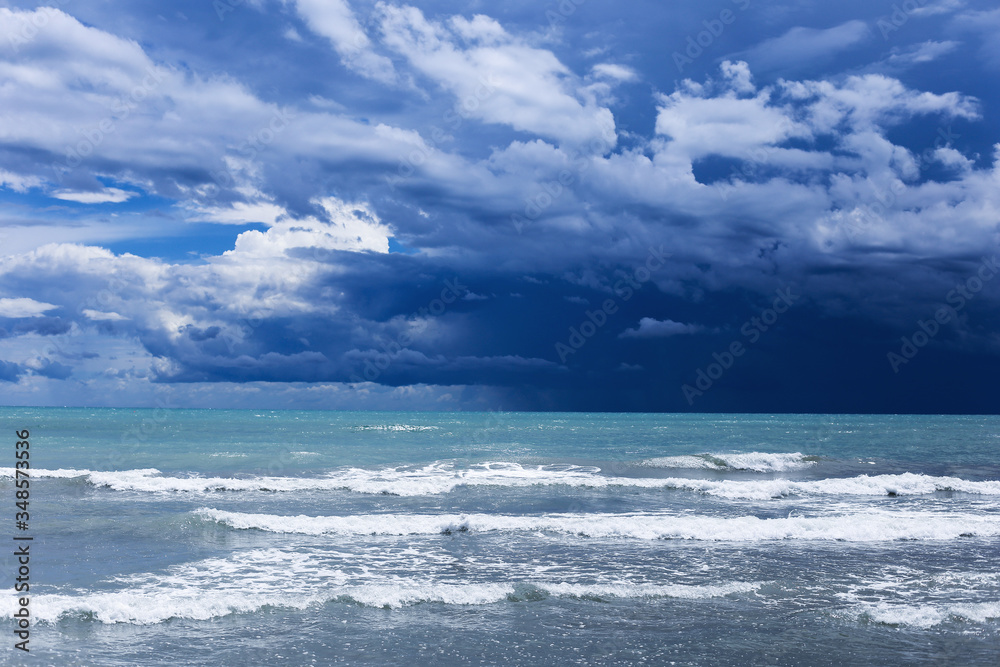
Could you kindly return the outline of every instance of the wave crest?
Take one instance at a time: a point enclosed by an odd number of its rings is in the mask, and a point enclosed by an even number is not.
[[[925,629],[950,622],[985,624],[1000,621],[1000,602],[982,602],[980,603],[961,603],[946,605],[935,605],[931,604],[915,605],[884,603],[861,606],[850,611],[846,614],[860,621],[896,627],[907,626]]]
[[[711,453],[651,458],[641,462],[642,466],[659,468],[748,471],[759,472],[780,472],[805,469],[821,460],[816,456],[797,453],[776,453],[748,452],[746,453]]]
[[[770,479],[764,480],[729,480],[725,479],[618,477],[602,474],[598,467],[570,465],[546,465],[530,466],[503,462],[478,464],[465,468],[456,468],[452,463],[436,463],[421,467],[395,467],[376,470],[353,468],[332,471],[321,477],[285,477],[263,476],[231,477],[165,476],[155,469],[115,471],[63,470],[32,470],[32,477],[85,478],[93,485],[120,491],[171,493],[206,493],[227,491],[258,492],[284,492],[338,490],[360,493],[417,496],[446,494],[460,487],[523,487],[560,485],[578,488],[628,488],[690,491],[732,500],[764,500],[793,496],[912,496],[948,492],[1000,496],[1000,480],[978,481],[910,473],[809,480]],[[4,472],[11,477],[14,471],[8,467]]]
[[[488,514],[438,515],[412,514],[374,514],[343,516],[292,516],[231,512],[201,507],[194,514],[238,530],[253,529],[276,533],[316,535],[378,535],[395,536],[451,534],[473,532],[529,533],[543,531],[592,538],[675,539],[683,540],[751,542],[781,540],[828,540],[858,542],[905,540],[948,540],[973,537],[991,537],[1000,535],[1000,516],[906,512],[870,512],[831,516],[774,518],[747,516],[731,518],[650,514],[552,514],[537,516],[523,516]]]

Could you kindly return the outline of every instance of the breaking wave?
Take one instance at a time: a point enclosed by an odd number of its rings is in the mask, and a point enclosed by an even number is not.
[[[234,491],[282,492],[332,490],[404,496],[428,496],[448,493],[460,487],[522,487],[559,485],[582,488],[634,488],[690,491],[727,499],[763,500],[793,496],[913,496],[947,492],[1000,496],[1000,480],[972,481],[954,477],[907,473],[810,480],[771,479],[763,480],[730,480],[722,479],[623,477],[605,475],[595,466],[559,465],[530,466],[513,463],[486,463],[458,469],[452,463],[435,463],[421,467],[397,467],[378,469],[351,468],[333,471],[319,477],[285,477],[271,476],[215,477],[162,475],[157,469],[114,471],[66,470],[32,470],[32,477],[83,478],[95,486],[121,491],[172,493],[176,492],[199,493]],[[4,472],[10,477],[14,472],[8,467]]]
[[[768,518],[749,516],[726,518],[707,516],[644,514],[552,514],[536,516],[485,514],[440,515],[416,514],[369,514],[345,516],[292,516],[231,512],[208,508],[195,510],[198,516],[237,529],[253,529],[276,533],[315,535],[380,535],[395,536],[501,532],[508,533],[529,533],[544,531],[584,537],[753,542],[779,540],[830,540],[858,542],[904,540],[945,540],[974,537],[1000,536],[1000,516],[911,512],[867,512],[835,516]]]

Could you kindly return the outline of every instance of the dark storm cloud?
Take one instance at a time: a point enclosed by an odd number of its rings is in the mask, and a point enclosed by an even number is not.
[[[60,380],[64,380],[71,376],[73,372],[71,367],[61,363],[45,359],[36,367],[32,368],[33,372],[44,377]]]
[[[45,318],[33,318],[17,322],[12,328],[12,332],[15,334],[33,333],[42,336],[53,336],[67,333],[71,327],[71,323],[61,318],[43,317]]]
[[[20,26],[43,15],[11,10],[0,57],[20,72],[3,101],[6,127],[18,128],[0,141],[0,187],[8,206],[4,230],[22,251],[0,260],[0,299],[31,299],[61,310],[5,323],[4,379],[24,377],[23,365],[56,382],[109,377],[133,387],[219,382],[218,397],[237,383],[347,383],[362,388],[465,387],[481,407],[486,388],[509,408],[638,410],[984,410],[998,349],[997,283],[968,283],[998,249],[995,89],[983,83],[993,64],[987,38],[995,19],[984,4],[924,3],[887,32],[878,25],[893,9],[856,2],[821,8],[727,0],[704,4],[511,3],[475,14],[459,3],[300,2],[246,2],[220,13],[211,3],[185,2],[154,10],[141,3],[64,8],[26,41]],[[232,225],[239,238],[232,250],[165,262],[131,239],[176,235],[188,221]],[[36,336],[65,341],[82,333],[102,352],[125,347],[139,368],[100,368],[77,352],[48,365],[32,357]],[[945,305],[955,311],[903,365],[888,361]],[[795,305],[770,322],[776,291],[792,289]],[[40,237],[58,222],[78,246]],[[115,253],[95,247],[106,236],[114,229]],[[950,76],[956,58],[965,58],[962,76]],[[699,396],[684,394],[705,374]]]
[[[20,377],[24,372],[24,370],[20,365],[5,361],[0,361],[0,381],[9,382],[17,382]]]

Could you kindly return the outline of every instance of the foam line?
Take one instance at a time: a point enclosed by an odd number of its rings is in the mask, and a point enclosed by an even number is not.
[[[552,514],[537,516],[521,516],[485,514],[439,515],[409,514],[373,514],[342,516],[293,516],[231,512],[208,508],[195,510],[197,515],[235,529],[253,529],[277,533],[316,535],[383,535],[392,536],[503,532],[508,533],[528,533],[544,531],[591,538],[679,539],[686,540],[752,542],[782,540],[832,540],[856,542],[907,540],[949,540],[972,537],[992,537],[1000,535],[1000,516],[885,511],[814,517],[760,518],[749,516],[730,518],[649,514]]]

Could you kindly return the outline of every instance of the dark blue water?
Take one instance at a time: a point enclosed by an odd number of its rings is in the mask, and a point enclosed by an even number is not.
[[[31,661],[50,665],[301,664],[695,664],[699,665],[994,664],[1000,652],[1000,419],[992,417],[379,413],[45,409],[0,409],[0,442],[8,544],[14,544],[14,430],[31,430]],[[10,548],[0,562],[0,581],[11,592],[16,565]],[[3,660],[20,659],[10,632]]]

